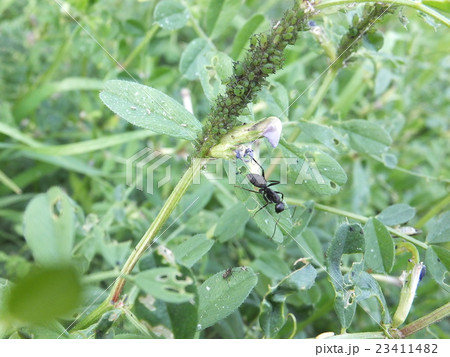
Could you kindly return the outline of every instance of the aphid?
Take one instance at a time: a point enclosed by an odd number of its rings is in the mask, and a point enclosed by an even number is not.
[[[137,109],[135,106],[131,106],[130,109],[135,110]]]

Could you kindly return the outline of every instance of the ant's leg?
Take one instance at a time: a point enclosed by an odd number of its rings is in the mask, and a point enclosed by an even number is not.
[[[267,203],[263,206],[258,209],[258,211],[256,211],[254,215],[253,216],[253,217],[260,211],[266,207],[270,202]]]
[[[262,175],[265,180],[265,173],[263,168],[252,156],[252,160],[260,167],[262,171]]]
[[[267,185],[267,187],[273,186],[281,183],[279,182],[281,181],[273,180],[266,181],[271,184]]]
[[[281,217],[280,216],[276,222],[274,229],[274,231],[270,239],[272,240],[276,232],[276,229],[279,221]]]
[[[234,185],[234,187],[240,188],[247,191],[255,193],[261,193],[261,192],[253,190],[248,189],[240,186]]]

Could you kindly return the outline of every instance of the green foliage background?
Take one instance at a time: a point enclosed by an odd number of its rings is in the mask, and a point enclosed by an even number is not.
[[[393,242],[384,226],[407,223],[424,231],[416,239],[430,246],[428,260],[442,259],[420,283],[406,324],[448,303],[449,227],[449,177],[450,59],[447,28],[410,8],[400,8],[377,24],[377,42],[367,39],[341,70],[310,120],[301,122],[307,108],[316,95],[330,61],[312,31],[301,32],[295,45],[288,47],[283,68],[269,78],[269,85],[263,89],[243,122],[275,115],[282,119],[285,139],[300,128],[295,146],[319,148],[336,160],[349,178],[335,195],[322,195],[295,184],[279,186],[290,206],[317,203],[311,216],[298,207],[299,222],[306,222],[296,236],[301,246],[288,237],[270,240],[273,227],[265,233],[242,205],[242,192],[229,185],[227,177],[191,186],[158,238],[157,244],[143,257],[124,288],[128,299],[83,330],[66,331],[77,316],[98,305],[128,257],[188,166],[186,159],[193,146],[186,141],[134,127],[111,112],[98,97],[107,79],[133,80],[156,89],[180,102],[182,89],[190,90],[195,118],[204,119],[220,85],[232,72],[231,60],[241,60],[251,33],[269,30],[292,2],[227,0],[217,9],[207,0],[181,1],[174,18],[157,17],[156,1],[103,1],[73,0],[63,3],[70,16],[56,2],[28,1],[3,1],[0,8],[0,312],[4,316],[0,328],[2,337],[186,337],[218,338],[313,337],[326,331],[342,332],[335,311],[335,292],[325,270],[326,252],[339,226],[349,220],[363,222],[356,217],[374,217],[393,204],[405,205],[368,222],[381,249]],[[53,281],[65,291],[67,276],[75,280],[69,292],[74,305],[59,309],[58,301],[67,301],[68,296],[56,296],[53,307],[27,323],[7,294],[27,295],[27,286],[14,290],[14,284],[38,267],[57,265],[76,265]],[[170,156],[171,181],[149,195],[126,185],[125,160],[147,146]],[[400,298],[400,288],[390,285],[386,275],[397,277],[407,269],[409,254],[393,254],[393,250],[381,252],[361,274],[377,273],[384,276],[378,280],[388,309],[393,315]],[[312,18],[335,48],[356,15],[362,16],[362,5],[350,8],[328,9]],[[348,332],[378,331],[384,312],[374,297],[358,305]],[[226,313],[211,320],[212,308],[201,303],[207,291],[204,281],[214,281],[218,296],[225,296]],[[449,326],[445,320],[413,335],[417,338],[449,338]],[[302,270],[292,263],[311,254],[316,259]],[[261,158],[275,157],[279,153],[262,143]],[[349,269],[358,258],[343,257],[343,265]],[[354,119],[361,119],[373,124],[355,129]],[[221,276],[228,267],[235,267],[228,280]],[[382,138],[373,145],[370,141],[378,129]],[[419,261],[425,261],[425,250],[419,246]],[[157,170],[155,183],[166,174]],[[197,40],[195,50],[186,51]],[[19,301],[32,307],[33,301]]]

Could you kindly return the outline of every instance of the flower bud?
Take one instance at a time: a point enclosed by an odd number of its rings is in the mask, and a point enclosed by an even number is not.
[[[258,122],[236,127],[223,136],[218,144],[210,149],[208,156],[215,158],[221,158],[232,159],[236,157],[236,150],[240,145],[251,142],[264,136],[274,148],[278,145],[281,136],[282,124],[279,118],[275,117],[268,117]]]

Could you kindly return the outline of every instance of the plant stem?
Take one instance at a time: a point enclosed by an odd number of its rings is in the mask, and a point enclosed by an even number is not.
[[[157,216],[147,231],[143,236],[127,260],[122,269],[119,277],[116,281],[114,286],[109,296],[110,300],[114,303],[118,300],[123,287],[125,283],[125,276],[131,273],[136,264],[153,242],[155,237],[171,214],[191,183],[194,176],[198,174],[205,160],[196,160],[192,160],[192,164],[183,176],[174,189]]]
[[[353,212],[346,211],[332,207],[316,203],[315,203],[314,207],[319,210],[331,213],[353,219],[360,222],[365,223],[370,219],[367,217],[353,213]],[[387,229],[390,233],[416,245],[424,249],[429,249],[427,244],[416,239],[412,237],[401,233],[394,229],[390,227],[386,226]],[[289,198],[285,200],[289,204],[295,205],[304,206],[304,201],[296,199]]]
[[[151,40],[154,36],[160,27],[158,26],[160,25],[154,25],[146,34],[144,38],[139,45],[135,47],[135,48],[125,60],[122,64],[122,67],[126,69],[135,58],[145,47]]]
[[[180,180],[176,186],[153,222],[141,239],[128,258],[121,271],[107,299],[101,305],[82,320],[74,326],[74,330],[82,329],[98,321],[103,314],[114,307],[114,304],[118,301],[123,288],[125,284],[125,279],[126,275],[130,274],[137,263],[154,241],[158,233],[171,214],[190,185],[194,176],[199,174],[200,170],[206,159],[193,159],[191,165]]]
[[[391,330],[392,336],[399,338],[405,338],[430,325],[439,321],[450,315],[450,303],[448,303],[443,306],[437,309],[431,313],[427,315],[422,317],[415,321],[409,324],[403,328],[398,330]]]
[[[387,3],[395,5],[404,6],[410,7],[414,9],[424,13],[430,16],[436,20],[444,24],[448,27],[450,27],[450,20],[440,13],[433,9],[425,5],[420,2],[412,0],[383,0],[382,3]],[[349,4],[362,3],[376,3],[380,1],[374,0],[322,0],[319,4],[314,5],[315,9],[320,10],[325,9],[329,7]]]
[[[450,195],[447,195],[445,198],[433,206],[431,210],[426,213],[416,224],[415,227],[418,229],[422,228],[431,218],[435,216],[449,204],[450,204]]]

